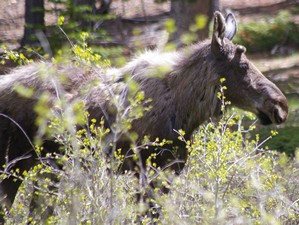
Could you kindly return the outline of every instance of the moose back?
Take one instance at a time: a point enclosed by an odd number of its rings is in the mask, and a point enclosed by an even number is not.
[[[274,83],[269,81],[245,56],[245,47],[231,43],[238,27],[232,13],[225,18],[217,11],[214,15],[214,28],[211,40],[207,40],[174,52],[165,52],[153,51],[144,53],[120,69],[101,69],[92,67],[78,66],[72,63],[65,65],[59,65],[51,63],[35,63],[18,68],[9,74],[0,76],[0,160],[1,168],[5,165],[7,170],[17,168],[21,171],[28,170],[36,163],[37,159],[32,142],[40,129],[35,123],[37,115],[34,108],[43,92],[49,96],[47,103],[55,114],[54,102],[60,99],[64,99],[70,103],[77,101],[84,101],[86,110],[90,113],[90,118],[104,119],[106,127],[110,127],[113,133],[114,124],[118,121],[120,110],[123,116],[127,116],[132,108],[128,99],[130,94],[128,82],[132,81],[138,84],[138,90],[144,94],[145,99],[151,99],[146,104],[151,109],[144,111],[143,116],[131,120],[131,129],[127,132],[117,133],[115,141],[116,149],[121,148],[123,155],[131,155],[137,152],[131,148],[131,140],[130,133],[135,132],[138,136],[136,141],[137,147],[146,135],[153,141],[157,138],[171,140],[171,144],[160,147],[148,145],[138,149],[141,160],[140,164],[126,156],[121,170],[140,170],[146,166],[146,160],[152,153],[156,153],[155,164],[162,169],[173,169],[178,175],[185,164],[188,154],[185,144],[178,139],[177,130],[185,130],[185,138],[190,139],[193,132],[199,125],[210,118],[221,114],[221,103],[217,95],[219,91],[220,79],[225,78],[224,84],[227,88],[225,94],[226,98],[232,105],[255,113],[262,124],[280,124],[286,120],[288,113],[288,104],[286,98]],[[20,182],[13,182],[13,177],[9,176],[1,182],[1,195],[6,199],[1,203],[9,207],[13,201]],[[43,144],[44,149],[49,152],[57,151],[58,147],[54,140],[44,139]],[[21,96],[16,90],[19,86],[35,90],[30,97]]]

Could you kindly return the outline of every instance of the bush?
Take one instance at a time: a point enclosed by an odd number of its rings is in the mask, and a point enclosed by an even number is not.
[[[291,14],[287,11],[281,11],[277,16],[273,17],[265,17],[256,21],[252,21],[248,23],[239,24],[239,30],[234,41],[247,47],[248,52],[252,52],[269,51],[275,46],[281,46],[290,45],[299,46],[299,39],[298,35],[299,29],[299,25],[295,23],[292,19]]]
[[[296,223],[299,221],[298,212],[298,204],[295,202],[298,197],[299,192],[296,192],[297,197],[294,198],[294,192],[298,177],[298,161],[290,159],[284,154],[279,153],[262,149],[258,139],[250,141],[244,137],[244,134],[253,132],[244,129],[238,115],[232,115],[229,117],[223,117],[219,123],[211,122],[199,129],[194,138],[194,142],[189,145],[190,151],[190,156],[189,161],[183,174],[175,182],[174,189],[171,193],[169,198],[173,201],[171,205],[176,205],[178,214],[183,224],[275,224]],[[236,130],[231,127],[236,125],[238,125]],[[186,217],[186,221],[181,218]]]
[[[292,157],[295,155],[296,149],[297,149],[299,145],[299,141],[297,138],[299,131],[299,127],[284,127],[278,129],[279,135],[265,143],[264,147],[268,146],[268,148],[272,150],[276,150],[280,152],[284,152],[288,155]],[[269,131],[268,129],[264,128],[259,131],[261,138],[264,139],[268,135]]]
[[[160,224],[293,224],[299,222],[299,192],[297,187],[299,179],[298,159],[289,158],[284,154],[262,149],[258,134],[255,140],[249,140],[245,137],[253,131],[254,125],[245,130],[242,124],[242,116],[234,113],[224,115],[219,122],[211,121],[197,131],[192,142],[184,140],[183,136],[184,132],[180,130],[182,141],[186,142],[190,152],[188,163],[180,176],[175,178],[167,172],[158,171],[159,177],[162,183],[171,183],[171,192],[167,195],[161,195],[159,189],[155,190],[155,204],[160,208],[160,217],[155,219]],[[9,224],[44,223],[53,224],[148,224],[152,220],[144,213],[147,206],[142,202],[137,202],[135,198],[137,193],[142,193],[144,189],[132,173],[118,174],[117,169],[122,157],[110,158],[105,154],[105,137],[110,134],[101,121],[92,120],[91,124],[87,124],[88,113],[72,118],[68,115],[67,119],[63,117],[53,119],[50,125],[51,133],[62,146],[62,154],[48,154],[41,163],[26,173],[22,175],[23,182],[7,222]],[[83,118],[86,127],[75,132],[73,125],[69,121],[77,121],[74,118]],[[30,205],[33,199],[36,204],[34,211],[30,210]],[[149,180],[156,176],[148,170]],[[80,105],[75,107],[77,112],[81,112]],[[58,165],[53,163],[53,160],[59,161]],[[37,148],[37,154],[43,149]]]

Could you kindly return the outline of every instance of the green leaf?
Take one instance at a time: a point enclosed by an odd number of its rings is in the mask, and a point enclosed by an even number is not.
[[[59,26],[63,25],[65,20],[64,16],[59,16],[58,21],[57,22]]]
[[[198,29],[201,30],[205,28],[207,24],[208,20],[208,17],[205,15],[197,15],[195,18],[195,22]]]

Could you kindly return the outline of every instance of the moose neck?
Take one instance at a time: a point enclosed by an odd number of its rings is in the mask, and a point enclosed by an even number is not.
[[[183,55],[182,59],[168,76],[169,85],[173,93],[177,116],[176,114],[176,128],[185,130],[187,136],[191,136],[194,130],[202,123],[211,117],[219,115],[220,111],[220,102],[217,96],[219,82],[219,78],[215,69],[216,62],[214,60],[210,52],[210,45],[207,41],[183,50]]]

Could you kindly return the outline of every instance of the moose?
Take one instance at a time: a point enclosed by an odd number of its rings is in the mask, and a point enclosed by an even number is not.
[[[129,132],[117,135],[116,144],[116,149],[121,149],[123,155],[131,155],[136,153],[132,146],[130,135],[131,131],[138,135],[135,141],[138,146],[146,135],[152,141],[158,138],[172,141],[162,147],[150,145],[137,149],[142,163],[135,162],[131,157],[125,157],[121,170],[141,171],[146,165],[146,161],[152,153],[156,154],[154,161],[157,166],[162,169],[169,169],[178,174],[182,171],[186,162],[188,155],[186,144],[178,139],[178,130],[183,130],[185,134],[184,139],[191,139],[193,133],[198,126],[212,117],[221,116],[221,102],[217,95],[221,84],[220,79],[225,78],[224,85],[228,88],[225,92],[226,99],[234,106],[254,113],[263,125],[283,123],[288,117],[288,103],[286,98],[276,85],[267,79],[248,59],[245,54],[246,50],[244,46],[233,44],[232,40],[237,30],[237,24],[233,14],[228,14],[225,19],[220,12],[215,12],[212,39],[203,41],[183,48],[173,52],[163,52],[156,50],[145,52],[121,68],[113,68],[102,70],[98,68],[79,66],[73,62],[63,65],[46,62],[38,62],[23,66],[14,70],[10,74],[0,75],[0,165],[10,165],[9,169],[18,168],[22,171],[29,170],[38,160],[31,143],[39,131],[35,122],[38,115],[34,109],[42,92],[48,93],[48,105],[52,106],[54,101],[63,97],[71,104],[75,100],[83,101],[85,109],[89,112],[91,118],[96,118],[99,122],[103,117],[105,126],[112,129],[117,120],[118,111],[114,106],[116,98],[125,110],[131,108],[128,99],[128,79],[138,84],[138,90],[144,92],[144,99],[151,99],[146,104],[150,105],[149,110],[144,111],[143,116],[132,120]],[[13,181],[13,177],[8,176],[0,182],[1,204],[9,208],[14,199],[20,183]],[[45,150],[49,152],[58,151],[57,143],[48,138],[43,140],[42,144]],[[20,86],[32,89],[33,93],[30,97],[21,95],[16,91],[16,87]],[[49,76],[42,76],[51,71],[55,72]],[[67,78],[61,79],[62,74]]]

